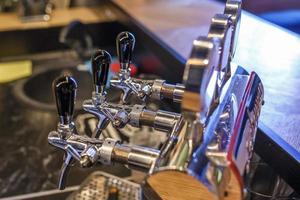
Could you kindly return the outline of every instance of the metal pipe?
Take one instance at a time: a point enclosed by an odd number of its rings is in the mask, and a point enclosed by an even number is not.
[[[152,89],[151,98],[159,100],[164,99],[171,99],[175,102],[180,103],[182,99],[184,92],[185,88],[184,85],[180,84],[170,84],[165,82],[165,80],[157,80],[159,79],[153,81]]]
[[[139,167],[147,169],[151,168],[158,157],[160,152],[157,150],[149,148],[137,146],[128,145],[120,144],[116,144],[113,150],[112,155],[112,161],[123,164],[127,164],[132,166]]]

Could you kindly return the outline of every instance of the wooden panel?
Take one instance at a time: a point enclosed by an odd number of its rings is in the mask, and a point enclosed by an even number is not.
[[[217,199],[215,194],[213,192],[209,191],[207,187],[202,183],[193,177],[183,172],[178,171],[166,170],[167,171],[162,171],[152,175],[147,179],[146,187],[150,187],[152,189],[150,190],[146,188],[146,196],[151,199],[151,192],[147,193],[147,191],[152,191],[162,199],[165,200],[210,200]],[[242,196],[241,194],[241,190],[237,181],[234,176],[228,177],[223,179],[229,179],[229,183],[223,188],[227,188],[226,194],[224,200],[240,200]],[[225,183],[226,181],[222,182]]]
[[[164,200],[206,200],[215,199],[211,192],[203,185],[198,181],[192,177],[184,173],[176,171],[167,171],[165,172],[161,172],[149,177],[147,180],[147,182],[152,189]]]

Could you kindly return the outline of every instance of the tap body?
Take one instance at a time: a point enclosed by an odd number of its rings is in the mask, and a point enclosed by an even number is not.
[[[123,91],[122,101],[125,103],[128,102],[130,96],[134,95],[140,99],[140,100],[145,101],[151,99],[159,100],[166,99],[170,99],[174,101],[172,102],[180,103],[182,99],[184,92],[184,85],[178,83],[176,84],[172,84],[168,83],[164,80],[159,79],[153,80],[145,80],[126,76],[120,75],[114,77],[110,82],[112,86],[119,89]]]

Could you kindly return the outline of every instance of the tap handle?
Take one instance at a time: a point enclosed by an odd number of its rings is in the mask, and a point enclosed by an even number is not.
[[[69,124],[71,123],[74,110],[75,101],[77,88],[77,84],[74,78],[70,76],[63,76],[58,78],[53,81],[52,87],[56,102],[58,114],[60,119],[60,123],[63,124]]]
[[[129,70],[129,67],[131,62],[132,54],[134,49],[135,43],[135,38],[133,34],[129,32],[120,32],[122,33],[118,34],[116,41],[117,51],[121,67],[120,69],[124,71]]]
[[[91,58],[92,68],[93,79],[94,87],[95,92],[98,93],[102,94],[104,91],[105,86],[107,82],[108,76],[109,68],[111,61],[111,57],[109,53],[107,51],[103,50],[96,50],[93,54]]]

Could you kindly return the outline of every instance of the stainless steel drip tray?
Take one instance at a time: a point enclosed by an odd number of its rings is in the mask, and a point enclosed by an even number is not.
[[[78,189],[69,196],[68,196],[67,200],[103,200],[110,199],[110,191],[112,187],[115,190],[114,195],[118,200],[142,200],[142,190],[141,185],[132,182],[128,180],[133,177],[120,178],[107,173],[102,172],[98,171],[91,174],[81,185]]]
[[[4,198],[0,198],[0,200],[45,200],[43,199],[52,200],[62,199],[73,200],[79,200],[83,199],[88,200],[95,200],[93,199],[101,200],[107,199],[109,187],[112,186],[116,187],[118,190],[118,199],[131,200],[140,200],[142,197],[142,189],[140,185],[129,180],[136,179],[132,176],[126,177],[121,178],[101,171],[96,171],[88,176],[84,182],[80,185],[65,188],[64,190],[58,190],[58,189],[32,193],[27,194],[23,195],[18,195]]]

